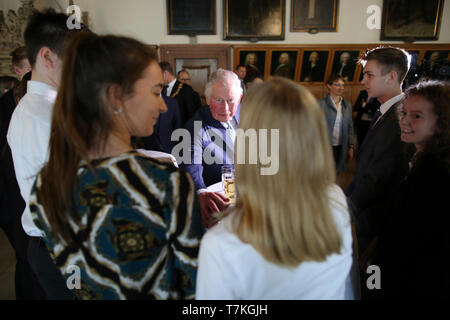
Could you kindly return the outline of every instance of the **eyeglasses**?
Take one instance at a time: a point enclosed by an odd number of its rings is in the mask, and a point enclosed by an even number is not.
[[[340,87],[344,88],[346,86],[343,84],[333,83],[332,85],[336,87]]]
[[[182,81],[186,81],[189,80],[189,81],[192,79],[188,78],[181,78],[178,80]]]
[[[226,100],[222,98],[215,98],[213,99],[216,103],[221,104],[226,101],[227,101],[228,104],[234,104],[235,100],[235,98],[230,98]]]

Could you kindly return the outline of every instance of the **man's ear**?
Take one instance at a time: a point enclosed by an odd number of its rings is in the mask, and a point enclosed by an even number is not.
[[[206,95],[205,94],[205,98],[206,104],[210,106],[211,104],[210,105],[211,99],[211,97],[210,97]]]
[[[398,72],[394,70],[393,70],[388,73],[388,78],[390,81],[391,82],[399,82],[398,79]]]
[[[53,52],[50,48],[49,48],[45,46],[39,50],[38,55],[38,57],[47,69],[54,69],[58,58],[57,54]]]
[[[20,69],[16,66],[14,64],[13,69],[13,70],[18,76],[22,76],[21,75]]]
[[[162,76],[163,74],[163,80],[165,84],[166,82],[167,81],[169,72],[166,70],[164,70]]]
[[[119,111],[121,107],[122,103],[122,90],[119,85],[115,84],[112,84],[107,88],[106,95],[109,103],[113,109],[112,111]]]

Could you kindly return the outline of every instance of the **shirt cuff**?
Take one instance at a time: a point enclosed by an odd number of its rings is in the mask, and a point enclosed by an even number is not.
[[[197,191],[197,195],[202,194],[200,193],[208,192],[208,190],[206,189],[198,189]]]

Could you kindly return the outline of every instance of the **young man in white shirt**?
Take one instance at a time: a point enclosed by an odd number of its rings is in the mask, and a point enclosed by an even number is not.
[[[400,129],[397,114],[397,109],[403,100],[402,83],[409,69],[410,61],[409,54],[402,49],[390,47],[369,50],[361,61],[364,66],[364,77],[362,81],[370,97],[377,98],[381,105],[373,118],[371,126],[363,143],[359,148],[356,158],[356,173],[354,179],[347,188],[345,192],[355,206],[356,214],[356,225],[360,255],[369,247],[377,235],[384,220],[390,197],[406,173],[408,162],[403,152],[403,144],[400,139]]]
[[[24,33],[25,45],[28,58],[32,67],[32,77],[27,86],[27,93],[20,101],[12,116],[8,131],[7,138],[11,151],[14,164],[14,169],[21,194],[26,204],[22,217],[22,225],[25,231],[31,238],[28,248],[28,259],[31,266],[49,299],[73,299],[74,295],[67,287],[65,280],[50,258],[49,253],[42,239],[42,235],[33,223],[28,206],[29,195],[36,176],[48,158],[48,145],[50,136],[52,109],[56,97],[61,75],[63,52],[73,35],[81,30],[85,30],[84,25],[79,29],[68,30],[67,25],[68,16],[49,10],[42,12],[36,12],[30,18]]]

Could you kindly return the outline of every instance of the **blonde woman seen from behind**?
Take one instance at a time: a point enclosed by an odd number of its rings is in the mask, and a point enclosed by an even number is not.
[[[279,171],[273,175],[260,175],[261,164],[236,164],[237,203],[220,222],[208,231],[203,238],[200,247],[196,292],[196,299],[337,299],[354,298],[349,284],[352,261],[352,239],[350,218],[344,194],[334,183],[335,169],[328,139],[325,121],[315,98],[303,87],[287,79],[275,77],[259,85],[257,90],[250,90],[242,105],[240,128],[244,130],[254,129],[258,132],[266,128],[269,136],[274,129],[279,130]],[[245,149],[247,163],[249,158],[249,145]]]

